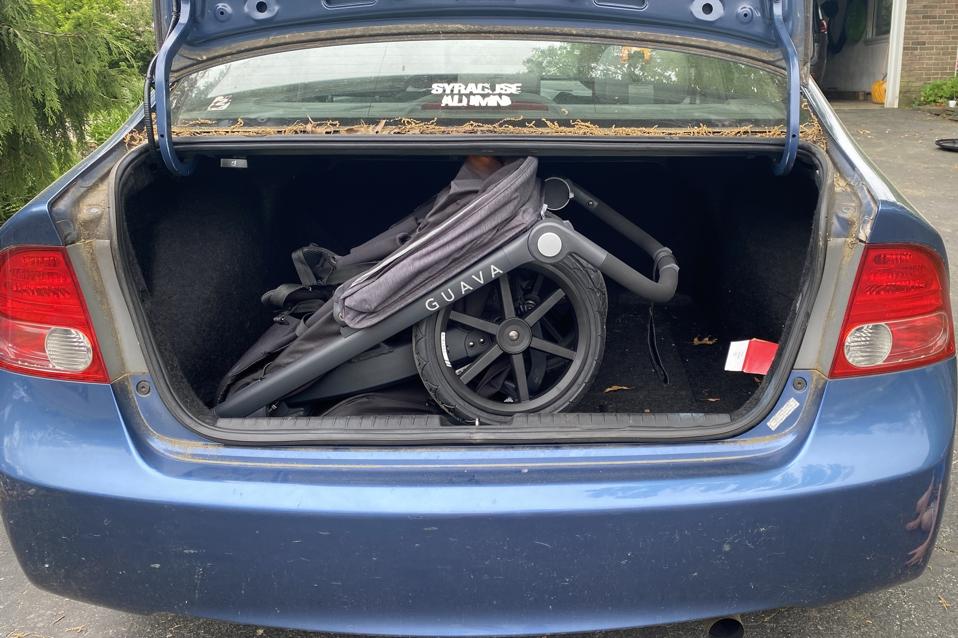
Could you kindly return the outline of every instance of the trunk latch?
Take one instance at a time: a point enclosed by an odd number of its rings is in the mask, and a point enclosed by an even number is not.
[[[774,169],[775,174],[784,175],[790,172],[796,159],[799,141],[801,79],[800,74],[800,64],[797,50],[785,24],[783,6],[784,0],[771,0],[774,31],[779,43],[786,66],[787,78],[786,117],[786,136],[785,149],[782,156]]]
[[[195,163],[193,160],[185,161],[178,158],[172,144],[170,105],[170,74],[173,60],[192,27],[191,10],[191,0],[180,0],[178,10],[174,10],[170,31],[160,48],[155,59],[155,78],[153,82],[155,89],[156,143],[165,164],[170,171],[179,175],[188,175],[193,171]],[[149,109],[146,114],[149,118]]]

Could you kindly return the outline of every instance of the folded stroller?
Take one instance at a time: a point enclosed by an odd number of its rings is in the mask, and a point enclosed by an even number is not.
[[[313,406],[383,388],[417,376],[436,405],[458,421],[472,423],[502,423],[523,412],[558,412],[571,406],[586,392],[597,371],[603,355],[607,301],[603,274],[650,302],[671,300],[678,282],[678,266],[670,250],[614,210],[569,180],[554,177],[541,181],[536,177],[538,162],[533,157],[503,163],[491,157],[470,157],[446,189],[388,230],[341,256],[313,244],[295,252],[292,259],[301,282],[283,285],[264,294],[263,302],[278,309],[274,323],[231,369],[221,383],[216,414],[222,416],[310,414]],[[582,235],[556,214],[573,200],[641,248],[654,262],[654,279],[647,278]]]

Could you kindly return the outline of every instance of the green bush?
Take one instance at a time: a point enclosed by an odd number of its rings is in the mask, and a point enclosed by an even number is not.
[[[934,105],[943,104],[952,99],[958,99],[958,77],[952,77],[952,78],[930,82],[926,84],[922,87],[920,95],[917,101],[918,105]]]
[[[125,120],[142,98],[142,78],[153,47],[150,0],[0,0],[0,220],[12,213],[111,133],[105,129]]]

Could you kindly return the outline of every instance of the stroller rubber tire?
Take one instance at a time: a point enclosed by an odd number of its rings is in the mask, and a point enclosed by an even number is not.
[[[608,295],[602,274],[593,265],[571,255],[554,264],[533,263],[508,273],[414,325],[412,337],[415,361],[422,383],[435,402],[457,421],[470,424],[507,424],[518,413],[556,413],[572,407],[588,390],[595,378],[604,355]],[[465,303],[480,304],[487,314],[478,325],[485,329],[471,334],[485,335],[489,340],[487,348],[500,347],[500,353],[494,361],[506,380],[511,374],[512,383],[500,381],[513,395],[501,400],[481,395],[460,378],[479,360],[478,356],[465,366],[449,361],[450,355],[442,350],[448,328],[459,320],[473,320],[462,311]],[[535,317],[536,302],[549,309],[532,324],[520,320],[517,332],[504,323]],[[512,293],[515,319],[505,310],[507,291]],[[517,354],[510,339],[531,344]],[[527,381],[523,400],[518,380],[520,370]],[[500,310],[492,318],[488,316],[491,299]],[[560,289],[559,301],[548,305]],[[487,363],[486,377],[493,369],[493,364]],[[498,336],[492,333],[493,324],[499,327]],[[540,349],[545,345],[552,346],[549,353]],[[503,286],[502,278],[507,278],[508,286]],[[521,338],[513,337],[519,332],[524,333]],[[544,383],[547,387],[542,392],[538,391]],[[470,297],[480,298],[467,303]]]

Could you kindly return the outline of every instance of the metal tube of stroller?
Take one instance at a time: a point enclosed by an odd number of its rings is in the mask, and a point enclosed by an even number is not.
[[[660,273],[657,281],[653,281],[643,276],[626,263],[608,252],[605,259],[597,266],[601,272],[637,295],[649,301],[656,303],[665,303],[672,299],[676,291],[678,280],[678,268],[673,259],[671,264],[665,263],[659,266]]]
[[[597,263],[584,254],[582,256],[591,262],[606,275],[639,296],[653,302],[662,303],[669,301],[674,296],[678,282],[678,264],[671,251],[648,233],[607,204],[573,182],[564,178],[552,177],[545,180],[547,204],[551,210],[561,210],[569,200],[574,200],[602,221],[617,231],[639,247],[653,259],[658,276],[654,281],[642,275],[622,260],[608,253]],[[593,243],[580,235],[581,242]]]
[[[651,256],[664,247],[659,241],[607,204],[573,182],[566,180],[573,198],[577,203],[641,248]]]

